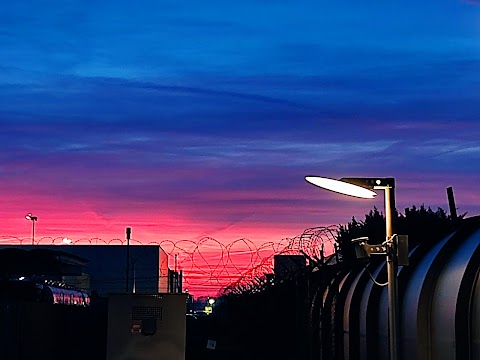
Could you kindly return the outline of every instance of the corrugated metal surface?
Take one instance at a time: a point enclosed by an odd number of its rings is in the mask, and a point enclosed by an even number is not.
[[[471,330],[470,338],[469,340],[471,344],[471,359],[480,359],[480,288],[479,275],[477,271],[475,282],[475,285],[473,293],[473,299],[470,318]]]
[[[480,359],[480,286],[479,282],[480,258],[480,216],[464,220],[462,227],[455,233],[437,242],[433,242],[427,239],[410,252],[410,266],[399,269],[398,278],[400,331],[398,340],[399,344],[400,358],[405,360],[452,359]],[[388,359],[388,309],[387,288],[374,285],[364,269],[356,269],[346,275],[339,275],[339,280],[331,282],[337,286],[338,295],[335,302],[325,302],[323,312],[332,314],[332,323],[338,323],[341,328],[336,332],[342,335],[335,337],[335,348],[340,350],[335,353],[337,359]],[[386,271],[384,263],[371,268],[373,277],[383,283],[386,278]],[[332,289],[327,289],[329,295],[333,293]],[[325,309],[334,305],[336,309]]]

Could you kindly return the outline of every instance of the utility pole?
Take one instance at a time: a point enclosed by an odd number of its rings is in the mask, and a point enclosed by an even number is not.
[[[132,228],[128,227],[126,229],[126,238],[127,242],[126,253],[126,275],[125,292],[128,293],[129,291],[129,274],[130,254],[130,240]]]
[[[30,213],[29,213],[24,217],[28,220],[32,221],[32,245],[34,245],[35,233],[35,223],[38,219],[38,217],[33,215]]]
[[[454,196],[453,189],[452,187],[448,187],[447,190],[447,196],[449,205],[450,213],[452,220],[457,220],[458,216],[457,217],[457,213]]]

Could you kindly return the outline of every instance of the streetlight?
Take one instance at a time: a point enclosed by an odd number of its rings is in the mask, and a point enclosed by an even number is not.
[[[397,240],[393,237],[392,215],[395,208],[395,197],[394,193],[395,185],[395,178],[343,178],[339,180],[315,176],[305,176],[305,180],[314,185],[328,190],[347,195],[361,198],[372,199],[377,195],[373,190],[384,190],[385,206],[386,231],[385,252],[381,252],[386,255],[387,268],[388,304],[389,334],[389,347],[391,360],[396,360],[398,353],[397,342],[398,316],[397,273],[398,260],[397,259]],[[366,252],[369,254],[370,246],[363,244]]]
[[[35,227],[35,223],[38,219],[38,217],[36,216],[34,216],[30,213],[29,213],[24,217],[28,220],[32,221],[32,245],[34,245],[34,241]]]

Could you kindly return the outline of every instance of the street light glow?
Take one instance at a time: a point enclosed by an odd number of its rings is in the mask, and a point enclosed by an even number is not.
[[[27,220],[36,221],[38,220],[38,217],[37,216],[33,216],[32,213],[28,213],[25,217]]]
[[[373,191],[366,188],[343,181],[323,177],[315,176],[305,176],[305,180],[310,183],[314,185],[331,191],[350,196],[368,199],[373,199],[377,194]]]

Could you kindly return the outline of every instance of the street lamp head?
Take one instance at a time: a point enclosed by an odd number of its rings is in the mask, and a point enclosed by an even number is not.
[[[209,304],[212,305],[215,303],[215,299],[213,298],[209,298],[208,301]]]
[[[395,179],[390,177],[391,178],[341,178],[340,181],[346,182],[352,184],[372,190],[384,190],[386,187],[391,189],[395,188]]]
[[[349,182],[348,183],[348,179],[344,179],[338,180],[322,177],[316,176],[305,176],[305,180],[310,183],[316,186],[335,192],[350,196],[368,199],[373,199],[377,194],[373,191],[363,186]]]
[[[25,217],[27,220],[36,221],[38,220],[37,216],[34,216],[30,213],[28,213]]]

